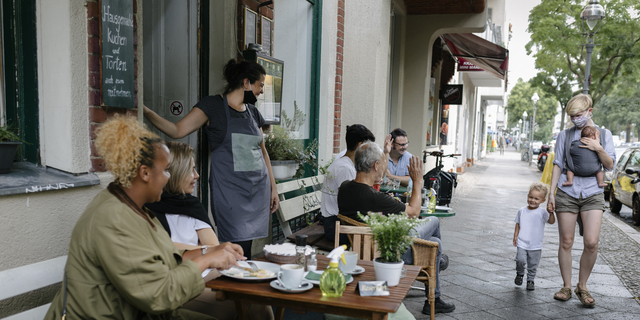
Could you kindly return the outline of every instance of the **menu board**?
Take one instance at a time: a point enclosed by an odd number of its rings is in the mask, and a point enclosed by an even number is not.
[[[133,0],[101,0],[101,22],[102,34],[101,38],[102,50],[102,105],[113,107],[134,108],[134,50],[133,46],[134,42],[133,21]]]

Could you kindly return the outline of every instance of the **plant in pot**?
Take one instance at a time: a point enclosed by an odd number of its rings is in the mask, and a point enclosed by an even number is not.
[[[9,173],[11,167],[15,157],[17,150],[18,146],[22,145],[22,141],[18,135],[14,133],[12,128],[8,125],[0,126],[0,174]]]
[[[374,259],[374,269],[377,281],[387,281],[388,286],[394,286],[398,285],[404,264],[401,257],[412,244],[413,238],[410,234],[411,230],[419,224],[422,220],[409,218],[407,213],[384,215],[380,213],[369,212],[366,216],[359,213],[358,215],[371,229],[374,240],[380,252],[380,257]]]

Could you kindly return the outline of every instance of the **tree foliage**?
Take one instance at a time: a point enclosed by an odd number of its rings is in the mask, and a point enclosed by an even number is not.
[[[594,108],[594,114],[593,119],[596,124],[605,126],[615,135],[623,131],[626,132],[626,141],[629,142],[631,131],[634,126],[640,131],[640,96],[637,95],[637,88],[640,87],[640,79],[625,79],[628,81],[615,86],[605,97],[604,96]]]
[[[584,82],[586,59],[586,51],[583,46],[587,41],[583,31],[580,14],[586,4],[584,0],[544,0],[530,11],[528,30],[531,34],[531,41],[526,45],[527,53],[534,56],[536,68],[546,74],[548,78],[557,80],[555,87],[563,87],[557,83],[570,82],[577,85],[582,89]],[[640,59],[640,21],[636,18],[640,9],[640,3],[636,0],[601,0],[606,16],[603,20],[601,28],[594,38],[595,47],[593,53],[591,64],[591,83],[589,91],[595,103],[599,101],[615,83],[620,75],[631,72],[627,66],[635,60]],[[556,96],[562,104],[563,98]]]
[[[540,98],[536,105],[536,117],[535,121],[537,125],[538,130],[548,124],[550,124],[549,128],[553,128],[553,121],[557,113],[558,102],[553,96],[543,92],[540,88],[532,86],[530,82],[524,82],[520,77],[510,93],[507,106],[508,116],[508,127],[513,128],[518,124],[518,120],[522,119],[523,112],[527,112],[528,116],[532,115],[534,106],[531,97],[537,92]]]
[[[541,89],[546,93],[554,97],[559,102],[561,110],[560,111],[561,115],[560,128],[564,128],[567,104],[574,94],[572,91],[571,78],[571,74],[563,72],[558,69],[555,73],[551,74],[543,72],[539,72],[535,77],[530,80],[530,83],[534,86]],[[551,126],[550,130],[551,132],[553,126]]]

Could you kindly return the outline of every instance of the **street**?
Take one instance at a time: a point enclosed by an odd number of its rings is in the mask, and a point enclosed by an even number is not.
[[[599,247],[599,255],[588,283],[588,287],[597,304],[595,308],[584,308],[575,294],[566,302],[553,300],[553,294],[561,288],[562,284],[557,258],[558,238],[557,224],[546,225],[542,255],[535,281],[536,291],[527,291],[524,286],[514,285],[516,248],[512,244],[516,214],[519,208],[526,205],[526,197],[529,185],[540,179],[542,173],[533,165],[529,167],[512,148],[507,148],[504,155],[494,152],[459,175],[459,183],[451,206],[456,210],[456,217],[441,218],[443,250],[450,258],[449,268],[440,273],[443,299],[456,305],[455,311],[448,314],[437,314],[439,319],[636,319],[640,311],[640,269],[640,232],[608,211],[604,214]],[[420,314],[424,300],[424,292],[412,289],[404,303],[417,319],[428,319],[428,315]],[[573,250],[573,287],[577,283],[579,260],[583,245],[577,230]],[[631,210],[625,207],[621,216]],[[416,281],[416,286],[423,286]]]

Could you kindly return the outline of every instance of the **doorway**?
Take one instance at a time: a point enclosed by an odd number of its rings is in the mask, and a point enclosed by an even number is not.
[[[175,123],[184,117],[198,101],[198,37],[198,1],[170,0],[143,0],[143,72],[144,104],[164,118]],[[188,143],[197,151],[197,131],[177,141]],[[174,140],[161,133],[145,120],[146,124],[165,141]]]

